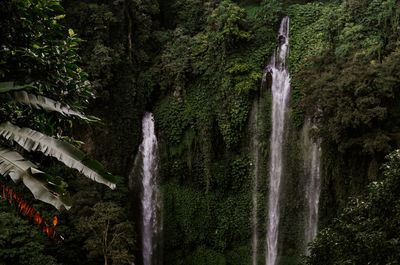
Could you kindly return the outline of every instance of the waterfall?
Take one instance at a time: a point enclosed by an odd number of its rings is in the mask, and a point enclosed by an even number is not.
[[[158,242],[162,227],[159,214],[161,206],[160,194],[157,181],[158,165],[157,147],[158,145],[154,125],[153,115],[150,113],[146,113],[142,122],[142,126],[143,140],[139,148],[138,154],[135,160],[135,164],[134,171],[140,172],[142,188],[141,200],[142,212],[142,221],[141,225],[142,241],[142,245],[143,265],[152,265],[157,264],[157,259],[156,250],[159,244]]]
[[[321,146],[320,139],[313,140],[310,136],[311,127],[311,123],[310,119],[307,119],[304,126],[303,131],[303,148],[304,166],[306,177],[308,177],[305,184],[306,206],[305,233],[306,254],[308,255],[309,251],[307,246],[315,237],[317,233],[318,227],[318,215],[320,191],[320,170],[321,166],[320,164],[322,151]]]
[[[285,125],[285,114],[289,103],[290,87],[290,78],[286,62],[289,49],[289,17],[284,17],[281,23],[278,36],[279,40],[279,44],[266,70],[272,74],[272,84],[271,88],[272,92],[272,132],[270,140],[270,168],[269,173],[270,177],[269,188],[268,214],[267,231],[267,246],[266,265],[275,265],[277,261],[278,247],[278,234],[280,213],[279,210],[279,201],[281,177],[282,177],[284,129]]]

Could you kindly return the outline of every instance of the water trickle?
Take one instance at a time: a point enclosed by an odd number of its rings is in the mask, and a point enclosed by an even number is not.
[[[135,160],[135,168],[140,174],[142,182],[142,195],[141,199],[142,213],[142,222],[141,226],[142,240],[142,245],[143,265],[153,265],[159,263],[156,253],[159,238],[162,228],[160,219],[161,207],[160,193],[157,181],[158,167],[158,162],[157,149],[158,145],[154,125],[153,115],[150,113],[146,113],[142,121],[142,126],[143,140],[139,148],[138,154]]]
[[[318,216],[320,192],[320,180],[321,156],[322,152],[321,145],[321,139],[312,139],[310,135],[311,128],[312,128],[310,120],[311,119],[307,119],[304,125],[303,132],[303,149],[304,165],[305,173],[307,178],[305,184],[306,206],[305,233],[306,254],[308,255],[309,251],[307,246],[315,237],[317,233],[318,229]]]
[[[283,144],[284,138],[285,116],[289,102],[290,88],[290,78],[286,62],[289,49],[289,17],[284,17],[281,23],[278,36],[279,44],[269,64],[266,68],[266,71],[270,72],[272,76],[272,84],[271,88],[272,92],[272,132],[270,140],[270,168],[269,173],[270,177],[269,188],[268,215],[266,242],[267,240],[266,261],[266,265],[275,265],[277,261],[278,247],[278,234],[280,213],[279,210],[279,203],[280,187],[283,165]]]

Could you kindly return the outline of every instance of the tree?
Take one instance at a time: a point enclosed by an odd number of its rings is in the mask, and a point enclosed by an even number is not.
[[[86,74],[76,64],[79,58],[77,48],[80,41],[76,36],[72,29],[68,29],[68,35],[65,39],[66,29],[57,22],[65,16],[61,13],[63,9],[58,0],[35,0],[15,1],[7,0],[0,4],[2,19],[0,37],[1,41],[0,82],[0,147],[0,175],[8,176],[15,182],[22,182],[33,194],[35,198],[52,205],[58,209],[65,208],[70,209],[70,199],[66,189],[67,184],[62,178],[50,176],[39,170],[39,166],[26,159],[30,152],[40,152],[46,156],[52,156],[69,167],[76,169],[91,179],[115,189],[115,179],[99,162],[90,159],[77,148],[79,142],[63,135],[78,121],[98,122],[97,118],[84,115],[82,111],[84,102],[93,96],[90,84],[86,78]]]
[[[80,232],[86,234],[87,238],[85,242],[85,247],[89,252],[89,257],[103,256],[105,265],[109,264],[109,260],[111,260],[113,265],[131,264],[134,257],[130,253],[134,245],[134,226],[128,221],[124,215],[124,209],[112,202],[100,202],[94,205],[92,215],[86,217],[82,217],[77,224],[77,228]]]

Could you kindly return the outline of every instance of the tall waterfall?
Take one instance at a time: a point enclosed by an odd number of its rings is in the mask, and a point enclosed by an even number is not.
[[[317,233],[318,227],[318,215],[320,192],[320,179],[321,157],[322,151],[321,146],[320,139],[313,140],[310,135],[311,125],[310,119],[306,120],[303,130],[304,167],[307,178],[308,177],[305,184],[306,206],[305,235],[306,253],[308,256],[309,252],[307,245],[309,243],[314,239]]]
[[[142,194],[141,198],[142,214],[142,222],[141,226],[142,240],[142,245],[143,265],[152,265],[157,264],[157,258],[156,251],[158,244],[159,237],[162,228],[159,215],[161,206],[160,194],[157,181],[158,165],[157,147],[158,145],[154,125],[153,115],[150,113],[146,113],[142,121],[142,126],[143,140],[139,148],[139,152],[135,160],[135,169],[140,172],[142,184]]]
[[[268,214],[267,231],[267,244],[266,265],[276,265],[278,250],[278,233],[280,213],[279,210],[279,201],[281,177],[282,177],[284,129],[285,125],[285,116],[289,101],[290,89],[290,78],[286,62],[289,49],[289,17],[284,17],[281,23],[278,36],[279,40],[279,45],[271,59],[271,61],[267,67],[267,71],[271,72],[272,76],[272,132],[270,140],[270,168],[269,173],[270,177],[269,188]]]

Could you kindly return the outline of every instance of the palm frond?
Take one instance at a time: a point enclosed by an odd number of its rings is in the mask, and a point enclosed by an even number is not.
[[[69,167],[76,169],[89,178],[95,181],[106,185],[113,189],[116,187],[115,182],[115,177],[105,170],[100,163],[85,156],[85,154],[70,144],[59,140],[28,128],[21,128],[12,124],[9,121],[4,123],[0,124],[0,136],[1,136],[8,140],[14,141],[28,152],[34,151],[38,151],[48,156],[54,157]]]
[[[25,159],[17,152],[0,146],[0,175],[4,176],[9,175],[12,180],[16,183],[22,180],[25,186],[31,191],[35,198],[44,202],[52,205],[59,210],[64,206],[67,210],[71,208],[71,201],[68,194],[60,194],[56,192],[61,188],[54,184],[47,182],[46,174],[38,169],[33,163]]]

